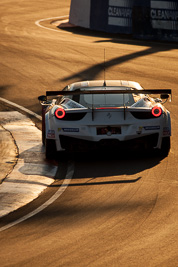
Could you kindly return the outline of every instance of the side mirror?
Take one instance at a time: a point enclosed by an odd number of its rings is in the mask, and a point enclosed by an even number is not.
[[[47,97],[44,95],[42,95],[38,97],[38,99],[40,102],[44,102],[47,101]]]
[[[161,94],[160,98],[161,96],[161,99],[166,100],[169,98],[169,94]]]

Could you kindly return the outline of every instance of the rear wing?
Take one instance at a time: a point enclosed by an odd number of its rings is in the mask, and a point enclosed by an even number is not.
[[[172,94],[172,90],[170,89],[145,89],[141,90],[135,89],[127,89],[123,90],[113,89],[107,90],[109,89],[100,89],[90,90],[76,89],[78,90],[70,91],[64,91],[66,90],[58,91],[46,91],[46,96],[43,95],[38,97],[38,100],[43,102],[46,101],[48,96],[64,96],[75,95],[92,94],[90,95],[99,94],[150,94],[148,95],[155,94],[160,94],[162,99],[168,99],[170,95],[171,96],[170,99],[171,102]]]
[[[165,99],[169,97],[169,95],[172,95],[172,93],[171,89],[145,89],[141,90],[133,89],[119,90],[113,89],[107,90],[109,89],[103,89],[97,90],[99,89],[91,90],[82,90],[78,89],[74,91],[46,91],[46,97],[51,96],[66,96],[73,95],[92,94],[159,94]]]
[[[166,102],[170,95],[171,97],[172,95],[172,90],[170,89],[145,89],[141,90],[135,89],[127,89],[123,90],[113,89],[107,90],[109,89],[98,89],[90,90],[92,89],[87,90],[81,89],[76,89],[78,90],[70,91],[64,91],[66,90],[60,91],[46,91],[46,96],[42,96],[38,97],[38,98],[40,102],[44,102],[47,101],[47,97],[50,96],[60,96],[79,95],[84,95],[104,94],[144,94],[146,95],[159,94],[161,95],[161,99],[164,99],[165,101],[163,104]],[[124,118],[125,120],[126,112],[126,108],[127,108],[124,103]],[[92,119],[94,119],[94,110],[92,107]],[[170,96],[170,100],[171,102],[171,98]]]

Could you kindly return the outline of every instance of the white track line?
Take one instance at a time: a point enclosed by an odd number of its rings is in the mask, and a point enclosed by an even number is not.
[[[57,19],[55,20],[60,19],[58,20],[66,19],[70,16],[67,15],[63,15],[65,16],[55,17],[48,18],[37,20],[35,23],[37,26],[42,28],[48,30],[54,31],[60,33],[60,31],[56,29],[46,27],[42,25],[41,26],[41,22],[47,21],[49,20],[53,20]],[[73,33],[66,31],[62,31],[62,33],[71,34]]]
[[[0,228],[0,232],[1,232],[10,228],[26,220],[40,212],[50,205],[58,198],[62,195],[67,188],[73,176],[74,170],[74,164],[73,162],[69,162],[68,165],[66,176],[62,184],[59,188],[57,192],[47,201],[39,207],[32,212],[11,223],[8,224]],[[0,101],[5,103],[20,110],[24,111],[28,114],[32,115],[37,118],[41,120],[41,116],[21,106],[14,103],[3,98],[0,98]]]
[[[13,222],[8,224],[3,227],[0,228],[0,232],[1,232],[10,228],[32,217],[40,212],[50,205],[62,195],[67,188],[70,183],[71,180],[73,176],[74,170],[74,165],[71,161],[68,165],[67,173],[65,178],[62,184],[56,193],[47,201],[39,207],[33,211],[17,220]]]
[[[16,146],[19,156],[13,156],[16,161],[13,170],[6,175],[4,180],[0,187],[0,218],[5,216],[9,213],[12,212],[36,199],[43,190],[54,182],[54,178],[56,175],[58,167],[54,164],[46,161],[44,155],[44,147],[41,141],[41,131],[39,130],[28,116],[22,114],[18,111],[2,111],[0,114],[0,123],[4,128],[6,130],[10,132],[14,141],[13,150]],[[8,150],[11,155],[11,147]]]

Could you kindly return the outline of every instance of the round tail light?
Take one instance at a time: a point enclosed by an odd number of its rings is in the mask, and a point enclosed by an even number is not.
[[[65,117],[65,110],[61,108],[58,108],[57,110],[56,108],[55,115],[57,119],[61,119]]]
[[[152,111],[152,115],[155,117],[160,117],[162,113],[162,111],[161,107],[156,106],[154,107],[153,107]]]

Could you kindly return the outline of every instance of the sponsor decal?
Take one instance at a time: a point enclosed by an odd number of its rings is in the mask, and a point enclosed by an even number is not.
[[[62,128],[63,132],[79,132],[79,128]]]
[[[108,25],[126,27],[132,27],[132,14],[133,0],[109,0],[108,15]]]
[[[147,130],[160,130],[160,126],[144,126],[144,129]]]
[[[152,25],[153,29],[175,30],[178,30],[178,5],[177,1],[156,1],[152,0],[151,3],[151,9],[150,14],[152,21]]]
[[[55,131],[53,130],[48,130],[47,134],[47,138],[51,139],[55,139]]]

